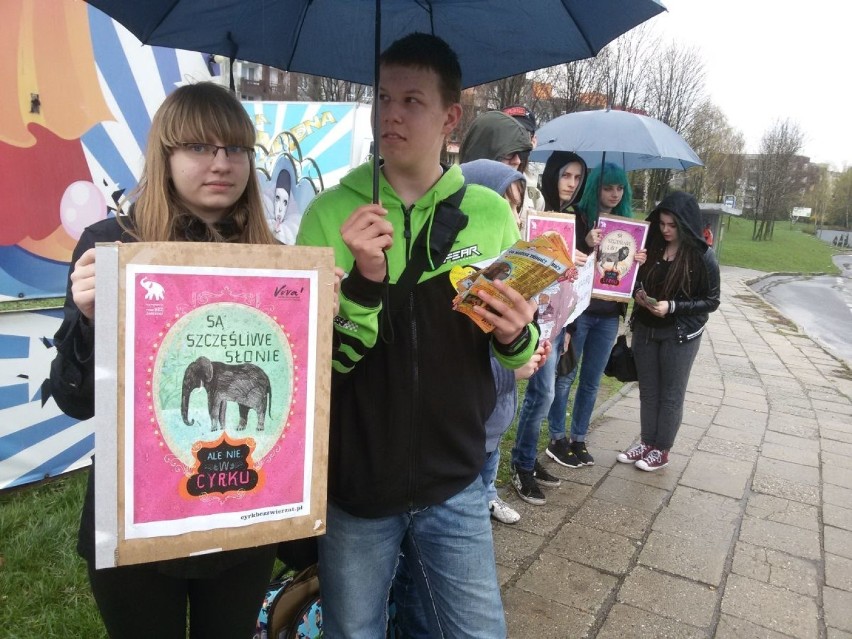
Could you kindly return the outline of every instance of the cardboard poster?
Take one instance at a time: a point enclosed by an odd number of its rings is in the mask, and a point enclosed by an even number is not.
[[[601,242],[596,251],[595,260],[596,265],[592,297],[616,301],[630,301],[639,265],[635,261],[636,252],[644,247],[648,231],[649,223],[643,220],[636,220],[618,216],[600,215],[598,225],[602,232]]]
[[[580,312],[588,306],[591,293],[591,286],[581,286],[581,278],[574,281],[566,280],[555,282],[535,297],[539,306],[538,321],[542,339],[548,339],[562,328],[568,324],[572,316],[576,317],[580,313],[575,311],[579,306]],[[529,212],[525,227],[526,239],[531,240],[545,232],[552,231],[559,233],[567,243],[573,261],[575,254],[575,216],[571,214],[552,212]],[[581,276],[584,269],[577,269]]]
[[[97,537],[97,566],[120,565],[276,542],[324,532],[333,266],[330,249],[180,243],[99,245],[96,259],[98,264],[96,361],[100,379],[96,375]]]

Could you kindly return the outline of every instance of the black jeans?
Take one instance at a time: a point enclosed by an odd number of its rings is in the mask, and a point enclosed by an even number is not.
[[[701,336],[681,344],[676,341],[676,327],[650,328],[636,321],[634,325],[632,344],[638,375],[640,398],[641,439],[643,443],[664,450],[671,449],[682,421],[685,393],[692,366],[700,346]]]
[[[271,545],[255,549],[231,551],[227,554],[238,562],[225,562],[226,567],[208,577],[188,578],[173,570],[162,571],[162,566],[173,562],[159,562],[95,570],[89,562],[89,576],[92,590],[109,636],[116,639],[186,639],[187,602],[189,606],[190,638],[195,639],[248,639],[253,636],[257,619],[272,572],[276,547]],[[233,553],[245,555],[242,561]],[[209,561],[210,556],[196,558]]]

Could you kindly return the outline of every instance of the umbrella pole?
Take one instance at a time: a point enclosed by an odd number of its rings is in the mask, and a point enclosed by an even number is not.
[[[374,47],[374,73],[373,96],[373,108],[372,117],[373,139],[373,203],[379,203],[380,138],[379,131],[379,110],[380,106],[378,98],[379,91],[381,40],[381,0],[376,0],[374,38],[375,42]]]

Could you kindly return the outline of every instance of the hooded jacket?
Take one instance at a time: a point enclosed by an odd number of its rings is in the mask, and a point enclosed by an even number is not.
[[[576,153],[563,151],[554,151],[547,159],[542,175],[541,189],[545,202],[546,210],[565,212],[572,212],[574,203],[579,201],[583,192],[588,171],[585,161]],[[562,170],[566,165],[575,161],[582,166],[582,174],[581,179],[570,201],[565,203],[561,202],[558,189],[558,184]]]
[[[526,179],[524,175],[511,167],[498,161],[487,159],[479,159],[459,165],[466,183],[482,185],[494,191],[499,195],[503,196],[511,184],[518,180],[522,180],[522,192],[526,184]]]
[[[676,191],[666,196],[646,219],[650,224],[647,246],[655,246],[664,241],[659,226],[660,212],[667,212],[674,216],[678,222],[681,233],[688,233],[689,237],[680,239],[682,243],[687,242],[699,250],[705,273],[692,273],[692,290],[687,293],[679,292],[670,303],[671,308],[667,316],[674,319],[676,328],[677,342],[682,343],[697,337],[702,333],[710,313],[716,310],[720,303],[720,278],[718,262],[714,250],[704,241],[700,210],[694,196],[684,192]],[[641,270],[637,282],[641,281],[645,267],[650,267],[653,258],[650,254],[648,260]],[[636,317],[641,323],[642,319],[641,313],[637,312]],[[653,295],[656,291],[648,291]]]
[[[467,227],[460,231],[446,261],[425,272],[401,303],[396,303],[395,286],[412,255],[414,242],[423,227],[431,228],[437,204],[459,190],[464,182],[460,168],[453,166],[415,203],[407,207],[384,178],[380,175],[380,199],[394,230],[394,242],[387,254],[390,307],[383,303],[383,284],[366,280],[354,266],[354,258],[340,237],[340,227],[354,209],[372,200],[372,165],[366,162],[346,175],[339,184],[318,195],[306,210],[296,244],[333,247],[337,265],[349,273],[341,285],[340,310],[335,322],[329,452],[329,496],[348,513],[362,517],[381,517],[438,504],[461,491],[476,478],[485,460],[485,422],[495,406],[495,389],[488,352],[492,340],[466,316],[451,309],[456,290],[451,275],[454,267],[470,265],[495,257],[520,237],[507,202],[488,188],[468,184],[460,208],[468,217]],[[522,340],[510,350],[494,342],[494,352],[502,365],[514,370],[530,359],[537,345],[537,329],[531,323]],[[391,325],[379,338],[380,320]]]
[[[500,439],[511,423],[517,410],[516,382],[514,372],[502,366],[498,360],[492,356],[491,363],[496,395],[495,409],[485,422],[486,439],[485,449],[489,454],[498,447]],[[460,165],[466,184],[478,184],[491,189],[500,195],[504,194],[511,184],[519,179],[526,183],[524,175],[507,165],[497,161],[482,159]]]
[[[459,156],[461,164],[475,160],[482,159],[496,160],[510,154],[528,152],[532,150],[532,145],[530,136],[526,129],[512,117],[498,111],[488,111],[478,116],[471,125],[461,144]]]

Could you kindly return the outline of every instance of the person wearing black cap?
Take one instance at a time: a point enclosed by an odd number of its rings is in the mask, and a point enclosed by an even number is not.
[[[541,211],[545,209],[545,199],[540,189],[535,186],[538,180],[536,175],[531,172],[528,161],[521,164],[518,170],[525,175],[527,183],[524,210],[536,210]],[[533,150],[537,145],[536,131],[537,127],[537,121],[533,112],[523,105],[513,105],[503,109],[502,112],[514,118],[529,134]]]
[[[502,112],[511,116],[529,132],[533,149],[538,144],[535,135],[537,128],[537,122],[534,113],[524,106],[520,105],[513,105],[503,109]]]

